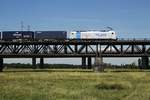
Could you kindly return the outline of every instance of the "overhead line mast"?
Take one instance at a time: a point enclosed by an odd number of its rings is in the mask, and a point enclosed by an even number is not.
[[[24,25],[22,20],[21,23],[21,31],[23,31]]]

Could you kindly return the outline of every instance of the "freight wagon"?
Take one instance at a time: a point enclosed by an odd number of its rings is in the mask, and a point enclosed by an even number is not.
[[[45,41],[60,40],[66,40],[67,38],[67,32],[65,31],[34,31],[36,32],[30,31],[2,31],[4,32],[0,32],[1,34],[0,36],[1,40],[6,41],[34,41],[32,40],[39,41]]]
[[[66,40],[67,38],[67,31],[35,31],[34,38],[35,40],[39,41],[43,41],[56,40]]]
[[[5,31],[1,32],[1,39],[5,41],[16,41],[21,40],[19,41],[24,40],[33,40],[34,36],[34,32],[30,31]]]

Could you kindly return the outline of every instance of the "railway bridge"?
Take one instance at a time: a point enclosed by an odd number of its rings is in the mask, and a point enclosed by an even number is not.
[[[82,58],[82,66],[86,66],[86,58],[88,58],[88,68],[91,68],[91,58],[93,57],[97,58],[110,57],[141,57],[141,62],[142,68],[149,68],[150,47],[150,41],[149,39],[137,40],[134,39],[130,40],[85,40],[59,41],[27,41],[23,42],[19,41],[18,42],[0,41],[0,71],[2,71],[4,67],[3,64],[3,59],[6,58],[32,58],[33,69],[34,68],[36,67],[36,58],[40,58],[40,65],[42,69],[42,67],[44,63],[44,58],[52,58],[59,57],[57,58],[70,57],[75,57]]]

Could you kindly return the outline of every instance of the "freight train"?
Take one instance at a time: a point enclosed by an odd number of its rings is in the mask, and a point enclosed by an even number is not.
[[[102,31],[74,31],[66,33],[68,32],[66,31],[4,31],[0,32],[0,37],[1,41],[45,41],[62,40],[116,40],[117,38],[115,31],[110,30],[106,31],[108,30],[104,30]]]

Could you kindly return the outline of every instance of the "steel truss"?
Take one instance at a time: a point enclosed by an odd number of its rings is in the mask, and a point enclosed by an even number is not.
[[[35,41],[25,42],[0,42],[0,57],[3,58],[20,58],[43,57],[93,57],[97,56],[106,57],[143,57],[145,56],[150,57],[150,40],[121,40],[115,41],[109,40],[105,41],[63,41],[45,42],[39,42]]]

